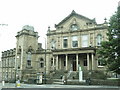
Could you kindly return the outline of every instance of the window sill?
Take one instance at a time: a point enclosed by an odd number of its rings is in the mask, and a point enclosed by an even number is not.
[[[63,49],[68,49],[68,47],[65,48],[64,46]]]
[[[79,48],[77,47],[71,47],[74,48]]]
[[[99,68],[103,68],[105,66],[98,66]]]

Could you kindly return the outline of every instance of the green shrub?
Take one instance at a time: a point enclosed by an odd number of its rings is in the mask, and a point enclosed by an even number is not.
[[[107,75],[102,71],[99,71],[95,70],[97,71],[90,71],[92,72],[88,73],[88,77],[90,77],[92,79],[103,79],[103,80],[107,79]]]

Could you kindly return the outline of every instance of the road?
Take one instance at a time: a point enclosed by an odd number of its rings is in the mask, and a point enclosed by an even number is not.
[[[59,85],[55,84],[57,85],[53,84],[44,84],[40,85],[32,84],[20,84],[22,85],[18,88],[22,88],[20,89],[25,90],[28,88],[30,89],[29,90],[31,89],[30,88],[35,88],[34,90],[39,90],[40,90],[40,88],[44,90],[48,90],[52,89],[52,90],[56,88],[58,88],[62,90],[65,89],[66,90],[70,89],[68,90],[73,90],[73,88],[77,90],[94,90],[92,89],[97,90],[120,90],[120,87],[114,86],[94,86],[88,85],[90,86],[76,85]],[[14,83],[5,83],[4,87],[3,85],[2,87],[2,83],[0,83],[0,90],[14,90],[15,88],[15,90],[19,87],[16,88]],[[6,89],[1,89],[4,88]],[[34,89],[32,89],[30,90],[32,90]]]

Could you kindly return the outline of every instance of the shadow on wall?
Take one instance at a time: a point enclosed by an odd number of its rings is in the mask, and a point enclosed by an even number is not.
[[[0,67],[0,82],[2,82],[2,69]]]

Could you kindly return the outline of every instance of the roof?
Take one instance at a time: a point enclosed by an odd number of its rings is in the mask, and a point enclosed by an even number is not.
[[[60,22],[57,24],[55,24],[55,28],[56,27],[60,25],[70,18],[70,17],[75,16],[81,17],[90,21],[91,22],[92,22],[96,23],[95,19],[90,19],[77,13],[73,10],[71,13],[72,14],[70,14]]]
[[[34,31],[34,27],[29,25],[26,25],[22,27],[22,30],[29,30]]]

